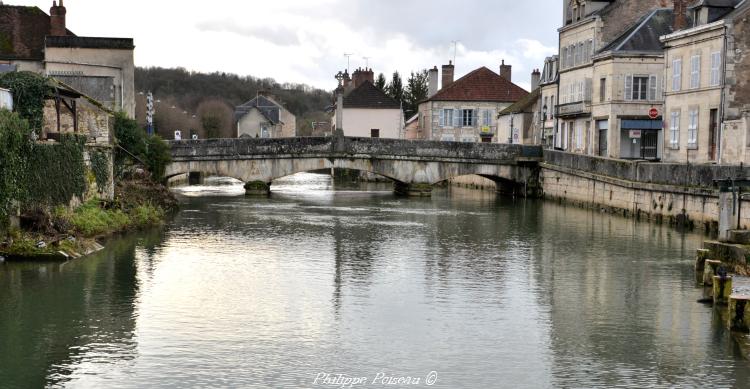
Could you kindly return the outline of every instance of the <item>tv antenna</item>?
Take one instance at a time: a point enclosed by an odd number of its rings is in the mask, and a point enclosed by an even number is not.
[[[370,68],[369,67],[369,59],[371,59],[371,57],[362,57],[366,62],[365,70],[366,69]]]
[[[351,53],[344,53],[344,56],[347,57],[347,73],[349,73],[350,67],[350,57],[355,54]]]
[[[451,41],[452,45],[453,43],[454,49],[453,63],[454,65],[456,64],[457,50],[457,44],[461,42],[457,40]]]

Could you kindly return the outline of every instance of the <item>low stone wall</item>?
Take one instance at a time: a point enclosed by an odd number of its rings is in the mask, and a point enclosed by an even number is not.
[[[674,223],[684,223],[700,228],[715,229],[718,222],[718,191],[713,184],[716,179],[750,176],[750,170],[739,166],[665,164],[636,161],[625,161],[545,150],[545,161],[541,165],[540,179],[545,198],[644,219]],[[750,227],[750,202],[742,201],[739,218],[742,228]]]

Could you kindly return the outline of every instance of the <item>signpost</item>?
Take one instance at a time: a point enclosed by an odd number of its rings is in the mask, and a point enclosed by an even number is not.
[[[147,113],[146,111],[147,131],[148,136],[153,135],[154,130],[153,126],[154,106],[153,94],[150,92],[148,92],[146,100],[146,105]]]
[[[651,108],[649,111],[649,115],[650,119],[654,120],[658,118],[659,117],[659,113],[658,109],[654,108]]]

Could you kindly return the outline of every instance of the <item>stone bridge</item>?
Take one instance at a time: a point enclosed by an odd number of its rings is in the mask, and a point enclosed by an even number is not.
[[[538,164],[543,158],[542,147],[518,145],[422,141],[334,136],[330,137],[317,137],[266,139],[251,138],[171,141],[172,161],[165,171],[168,178],[182,174],[197,173],[230,177],[243,181],[248,194],[268,193],[273,180],[298,173],[334,168],[356,170],[374,173],[392,179],[397,193],[412,195],[429,195],[432,186],[455,177],[474,174],[496,181],[501,192],[517,195],[536,195],[538,179]]]

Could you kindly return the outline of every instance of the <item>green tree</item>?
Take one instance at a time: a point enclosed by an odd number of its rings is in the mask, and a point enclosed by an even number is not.
[[[413,115],[417,112],[419,103],[427,98],[428,92],[428,70],[424,70],[414,73],[412,71],[408,80],[405,92],[405,101],[404,108],[406,117]]]
[[[377,78],[375,82],[375,86],[379,89],[384,92],[386,92],[387,81],[383,73],[380,73]]]
[[[399,102],[403,102],[404,94],[403,82],[399,73],[394,71],[391,82],[387,85],[387,94],[394,99]]]
[[[144,130],[140,128],[135,120],[131,119],[123,112],[115,114],[114,129],[116,141],[115,158],[115,168],[118,175],[121,174],[127,162],[136,160],[142,156],[146,150],[146,141],[145,143],[146,134]]]
[[[148,137],[146,151],[144,157],[144,161],[152,175],[152,178],[157,181],[161,181],[164,177],[166,167],[171,161],[170,147],[162,138],[157,135]]]

